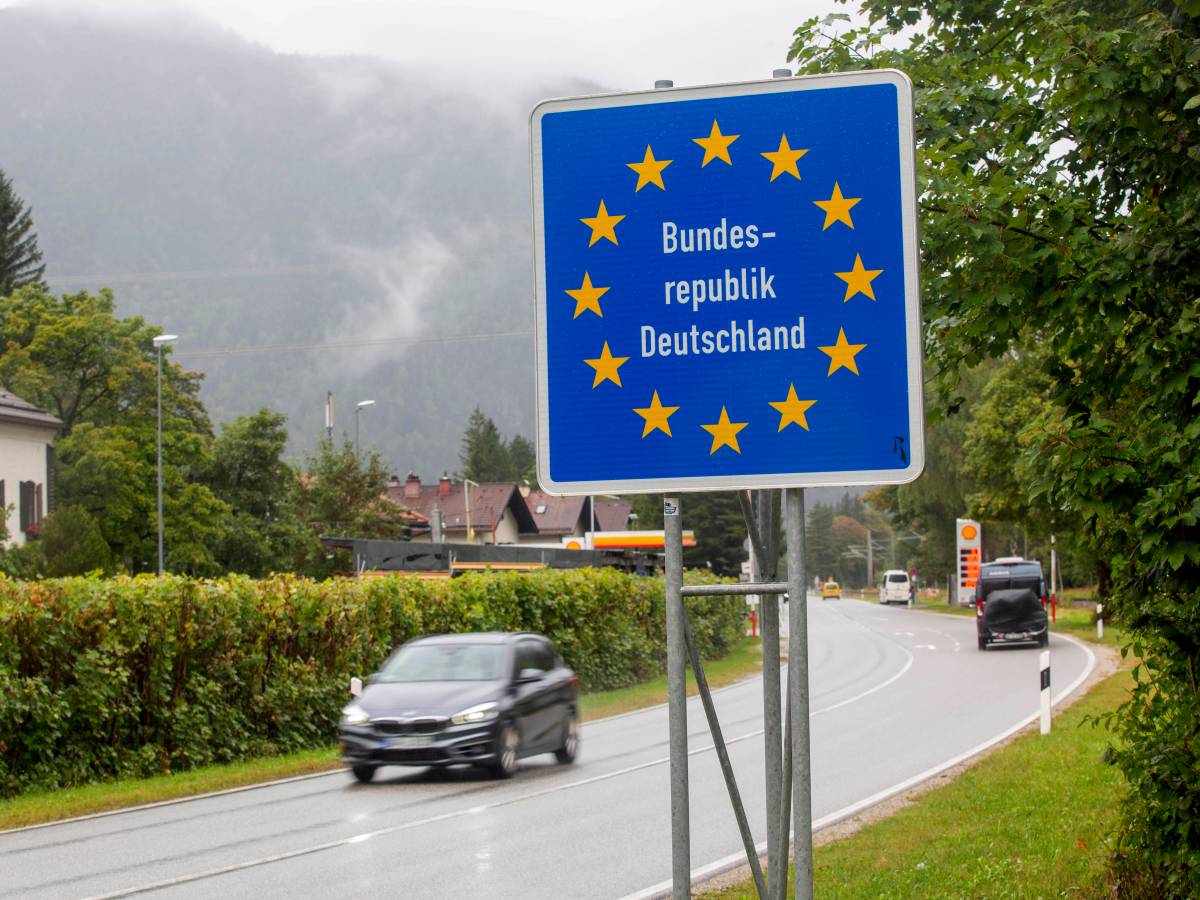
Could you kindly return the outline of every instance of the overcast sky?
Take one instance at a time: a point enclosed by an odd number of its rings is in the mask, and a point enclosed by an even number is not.
[[[518,87],[514,82],[575,77],[589,79],[615,90],[650,88],[656,78],[672,78],[678,86],[769,77],[773,68],[785,65],[792,30],[807,17],[848,9],[830,0],[601,0],[592,3],[569,0],[190,0],[0,0],[0,6],[104,9],[142,18],[168,5],[187,10],[278,51],[311,54],[358,54],[382,57],[439,70],[451,68],[469,78],[474,71],[483,84],[502,75],[505,86]]]

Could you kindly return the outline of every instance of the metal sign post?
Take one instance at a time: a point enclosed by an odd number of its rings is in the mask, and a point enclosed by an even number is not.
[[[665,594],[667,641],[668,712],[669,728],[673,899],[682,900],[690,896],[690,829],[688,777],[686,686],[686,644],[684,626],[685,610],[682,597],[683,578],[682,531],[679,500],[674,498],[664,498],[665,562]]]

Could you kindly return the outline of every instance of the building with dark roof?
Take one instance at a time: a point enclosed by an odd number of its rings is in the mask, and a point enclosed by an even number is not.
[[[54,416],[0,387],[0,508],[7,536],[3,542],[5,546],[22,545],[39,531],[44,517],[50,512],[54,501],[54,482],[53,439],[63,423]]]

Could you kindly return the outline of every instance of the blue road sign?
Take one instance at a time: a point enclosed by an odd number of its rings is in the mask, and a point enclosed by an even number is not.
[[[555,493],[630,492],[906,482],[917,477],[923,465],[921,349],[911,85],[899,71],[871,72],[547,101],[531,117],[535,244],[539,481]]]

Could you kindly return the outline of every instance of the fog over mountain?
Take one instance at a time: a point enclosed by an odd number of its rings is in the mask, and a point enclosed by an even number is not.
[[[362,414],[362,444],[380,449],[399,474],[411,468],[427,479],[457,466],[460,435],[476,403],[494,418],[503,433],[533,436],[532,279],[527,113],[541,97],[595,91],[597,86],[563,81],[518,101],[489,99],[486,83],[503,72],[481,72],[473,94],[379,59],[284,56],[178,14],[135,21],[13,8],[0,10],[0,164],[33,211],[51,287],[57,291],[115,289],[120,315],[140,315],[181,336],[175,358],[206,376],[203,397],[216,423],[269,405],[288,414],[294,456],[314,446],[323,434],[325,393],[335,392],[335,430],[354,435],[354,401],[374,398],[378,405]]]

